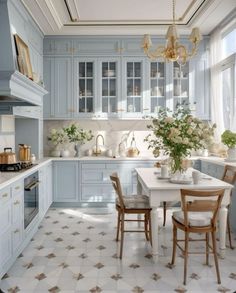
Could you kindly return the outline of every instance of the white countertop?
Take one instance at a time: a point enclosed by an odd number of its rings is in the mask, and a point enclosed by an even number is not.
[[[3,188],[12,183],[27,176],[42,167],[46,164],[52,161],[84,161],[93,162],[100,161],[106,161],[132,161],[160,161],[167,158],[165,157],[157,157],[159,158],[141,156],[133,157],[117,157],[115,158],[99,156],[86,156],[82,157],[47,157],[35,162],[35,164],[32,168],[18,172],[0,172],[0,188]],[[201,157],[195,156],[190,159],[195,160],[199,159],[203,161],[209,162],[225,166],[226,164],[231,165],[236,167],[236,162],[227,162],[224,158],[214,157]]]

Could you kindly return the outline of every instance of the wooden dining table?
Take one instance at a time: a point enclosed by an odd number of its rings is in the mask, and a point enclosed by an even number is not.
[[[227,207],[230,202],[230,194],[232,187],[234,186],[223,181],[202,173],[201,174],[199,184],[193,184],[192,179],[192,173],[193,169],[189,168],[186,173],[185,178],[181,180],[175,180],[175,183],[171,183],[169,178],[164,179],[160,177],[159,168],[136,168],[137,176],[137,188],[138,194],[144,194],[149,196],[150,205],[152,209],[151,213],[152,233],[152,253],[154,262],[158,262],[159,251],[159,247],[158,226],[162,224],[159,222],[160,204],[164,201],[181,201],[180,192],[181,189],[208,190],[221,189],[225,189],[224,195],[219,212],[219,229],[220,253],[223,258],[225,254],[226,242],[227,214],[229,212]]]

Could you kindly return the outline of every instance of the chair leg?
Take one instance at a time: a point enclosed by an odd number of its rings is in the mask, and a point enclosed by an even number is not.
[[[119,239],[119,235],[120,225],[120,212],[118,212],[117,225],[117,230],[116,241],[120,240]]]
[[[149,222],[149,236],[151,247],[152,245],[152,229],[151,220],[151,216],[149,212],[148,216]]]
[[[229,211],[228,209],[227,222],[227,228],[229,240],[229,244],[231,249],[234,249],[234,246],[232,244],[231,232],[230,221],[229,215]]]
[[[188,251],[189,237],[189,233],[185,232],[185,244],[184,259],[184,279],[183,284],[186,285],[187,273],[187,269],[188,255]]]
[[[206,265],[209,265],[209,233],[206,233]]]
[[[217,280],[218,284],[221,284],[220,275],[218,261],[217,253],[216,248],[216,243],[215,232],[213,231],[211,232],[212,240],[213,251],[214,257],[216,270],[217,276]]]
[[[163,226],[165,226],[166,222],[166,215],[167,203],[165,200],[163,203]]]
[[[125,217],[124,213],[121,213],[121,235],[120,250],[120,259],[122,259],[123,252],[123,248],[124,234],[124,222],[125,218],[123,217]]]
[[[172,259],[171,263],[173,266],[175,262],[176,252],[177,236],[177,229],[175,225],[173,223],[173,242],[172,255]]]
[[[144,221],[145,225],[145,232],[146,240],[149,241],[148,228],[148,222],[149,218],[148,220],[148,214],[145,213],[145,223]]]

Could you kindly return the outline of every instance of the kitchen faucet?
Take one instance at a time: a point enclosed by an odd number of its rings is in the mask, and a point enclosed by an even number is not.
[[[99,137],[101,137],[103,142],[103,147],[104,145],[104,136],[103,138],[102,134],[98,134],[96,138],[96,147],[94,152],[93,153],[97,156],[101,154],[101,150],[98,146],[98,141]]]

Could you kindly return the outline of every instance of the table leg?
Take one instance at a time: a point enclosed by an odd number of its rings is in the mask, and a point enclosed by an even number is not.
[[[223,258],[224,254],[224,250],[226,249],[226,236],[227,220],[227,216],[228,210],[226,206],[221,206],[219,212],[219,228],[220,246],[220,253]]]
[[[158,260],[158,211],[156,207],[152,208],[151,215],[152,234],[152,254],[154,263],[156,263]]]

